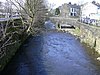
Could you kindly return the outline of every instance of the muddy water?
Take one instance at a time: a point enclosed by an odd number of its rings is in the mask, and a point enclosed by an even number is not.
[[[55,31],[49,31],[47,32],[46,32],[37,36],[34,36],[27,41],[27,43],[26,43],[20,48],[18,52],[15,56],[5,68],[0,75],[100,75],[100,71],[99,67],[98,62],[94,60],[96,58],[90,56],[91,53],[86,51],[91,49],[89,49],[84,47],[75,37],[68,33],[59,32]]]

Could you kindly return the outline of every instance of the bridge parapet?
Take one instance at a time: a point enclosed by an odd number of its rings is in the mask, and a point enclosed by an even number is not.
[[[76,27],[77,23],[76,24],[77,20],[77,19],[66,18],[60,17],[51,17],[50,19],[57,27],[58,24],[62,25],[63,24],[71,25]]]

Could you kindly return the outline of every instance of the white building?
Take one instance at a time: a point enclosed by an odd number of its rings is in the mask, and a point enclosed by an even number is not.
[[[95,24],[99,19],[100,21],[100,4],[97,3],[97,4],[94,2],[88,2],[84,4],[81,6],[81,20],[86,23],[90,23]]]

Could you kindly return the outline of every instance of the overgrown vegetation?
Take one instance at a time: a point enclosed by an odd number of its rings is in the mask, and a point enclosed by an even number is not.
[[[26,21],[28,22],[23,22],[29,25],[28,26],[28,27],[26,31],[33,34],[33,33],[38,31],[42,29],[41,28],[43,29],[44,28],[43,24],[45,20],[46,16],[47,10],[45,6],[45,0],[20,0],[22,1],[18,0],[13,0],[15,1],[11,0],[10,0],[17,8],[18,10],[22,16],[23,17],[28,20]],[[17,6],[16,4],[17,2]]]
[[[21,19],[16,19],[18,20],[12,20],[1,22],[1,26],[0,35],[1,33],[0,38],[0,68],[3,69],[3,68],[9,60],[10,59],[12,55],[14,55],[17,50],[23,41],[27,38],[28,34],[24,32],[24,25],[23,27]]]
[[[7,0],[15,6],[17,11],[18,11],[20,16],[19,19],[14,20],[11,18],[10,20],[6,21],[0,23],[1,27],[0,25],[0,69],[3,69],[6,64],[7,64],[10,59],[15,53],[19,47],[28,36],[31,35],[37,34],[37,33],[42,31],[44,28],[44,22],[47,17],[46,12],[47,14],[47,10],[44,3],[44,0]]]

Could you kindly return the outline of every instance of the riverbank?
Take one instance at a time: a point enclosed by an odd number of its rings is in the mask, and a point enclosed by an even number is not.
[[[28,33],[27,34],[24,30],[24,25],[22,24],[22,20],[20,19],[15,19],[17,20],[12,20],[1,22],[0,23],[2,27],[0,27],[1,28],[0,31],[0,70],[4,70],[3,69],[10,60],[16,53],[18,49],[21,45],[27,38],[29,36]]]
[[[96,44],[95,37],[94,39],[92,34],[88,36],[88,34],[81,35],[83,34],[81,30],[78,28],[74,28],[76,29],[68,29],[70,30],[66,29],[62,30],[64,29],[60,30],[57,31],[59,31],[66,32],[64,33],[69,33],[75,36],[77,40],[79,40],[81,44],[82,42],[82,45],[86,48],[86,52],[89,54],[90,58],[91,58],[95,61],[98,62],[99,67],[100,65],[100,60],[98,60],[98,57],[100,57],[100,53],[96,50],[97,42]],[[84,36],[84,37],[83,38],[83,36]],[[99,46],[99,43],[98,44]]]
[[[73,18],[75,19],[69,18],[65,18],[55,17],[51,17],[51,21],[54,23],[55,23],[57,29],[60,30],[71,33],[73,35],[77,37],[77,39],[80,39],[80,41],[85,43],[92,48],[94,48],[96,52],[100,55],[100,27],[95,26],[82,23],[78,21],[76,20],[78,19]],[[75,29],[64,29],[64,30],[60,28],[58,28],[58,25],[62,25],[63,24],[67,25],[67,24],[71,25],[75,27]],[[100,61],[100,57],[96,58]]]
[[[6,74],[13,75],[46,75],[67,75],[65,74],[71,75],[75,75],[73,74],[80,75],[98,75],[100,74],[99,69],[98,70],[94,64],[92,64],[92,60],[90,59],[88,54],[86,53],[85,49],[81,43],[77,40],[75,36],[74,36],[69,33],[65,33],[61,31],[57,31],[56,30],[52,31],[42,32],[44,33],[36,36],[34,36],[30,39],[28,39],[28,42],[23,45],[20,49],[18,53],[15,55],[11,61],[3,71],[1,74],[2,75],[8,75]]]
[[[25,36],[24,34],[23,38],[24,36],[23,41],[21,38],[21,42],[19,42],[13,45],[11,45],[6,48],[6,52],[4,53],[6,53],[0,60],[0,70],[1,72],[8,63],[9,63],[13,56],[15,56],[17,51],[18,51],[18,49],[24,44],[22,43],[26,43],[25,42],[30,36],[25,35],[27,36]]]

